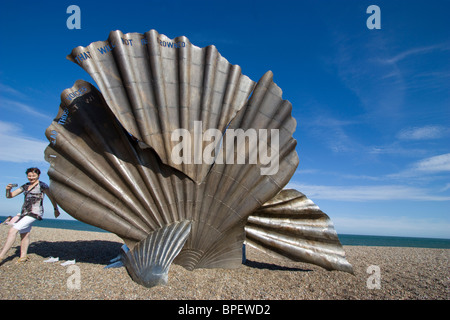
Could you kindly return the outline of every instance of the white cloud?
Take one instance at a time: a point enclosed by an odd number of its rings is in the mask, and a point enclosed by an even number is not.
[[[320,199],[340,201],[349,201],[353,202],[370,201],[410,200],[413,201],[450,201],[450,196],[441,196],[429,193],[426,189],[399,185],[364,186],[335,186],[313,185],[298,184],[294,183],[289,183],[286,188],[293,188],[303,193],[310,199]]]
[[[416,178],[430,178],[434,174],[445,174],[450,172],[450,153],[446,153],[448,154],[444,154],[423,159],[414,163],[404,170],[400,172],[394,174],[390,174],[385,177],[387,178],[393,179]]]
[[[0,161],[16,162],[20,163],[25,162],[44,162],[44,151],[48,144],[47,142],[23,135],[21,131],[21,128],[14,124],[0,121]]]
[[[8,85],[7,85],[0,83],[0,92],[3,92],[14,95],[14,96],[23,98],[25,96],[22,93]]]
[[[448,154],[439,155],[424,159],[418,162],[414,165],[414,169],[425,172],[446,172],[450,171],[450,153],[446,153]]]
[[[405,129],[399,132],[398,138],[402,140],[422,140],[435,139],[443,137],[450,131],[446,128],[441,126],[426,126],[422,127],[417,127]]]
[[[436,45],[432,46],[420,47],[410,49],[402,52],[391,58],[380,60],[380,62],[387,64],[395,64],[411,56],[429,53],[434,51],[438,49],[446,49],[444,46],[440,45]]]
[[[2,98],[2,105],[7,107],[10,109],[19,110],[31,116],[36,117],[43,118],[51,121],[52,118],[49,115],[42,113],[34,108],[26,104],[12,100]]]
[[[412,154],[417,156],[418,155],[424,155],[428,152],[427,151],[426,149],[416,148],[408,148],[404,147],[397,143],[391,143],[393,144],[382,146],[375,146],[369,147],[367,152],[370,154],[379,155],[383,155],[385,154],[390,155],[394,155],[411,156]]]

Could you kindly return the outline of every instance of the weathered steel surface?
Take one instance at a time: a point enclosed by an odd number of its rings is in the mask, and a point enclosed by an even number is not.
[[[172,40],[152,29],[144,34],[134,33],[123,34],[119,31],[112,31],[106,41],[95,42],[85,47],[76,47],[67,58],[77,63],[88,72],[97,84],[107,103],[120,122],[129,133],[155,150],[163,162],[183,172],[198,183],[204,180],[212,164],[204,163],[173,163],[170,152],[178,142],[171,140],[171,133],[182,128],[193,134],[195,121],[202,121],[202,132],[212,128],[223,131],[236,114],[246,103],[255,83],[246,76],[242,75],[240,66],[231,64],[219,54],[215,46],[200,48],[195,46],[184,36]],[[192,155],[196,152],[192,144]]]
[[[273,175],[261,175],[261,163],[243,164],[214,163],[204,181],[199,185],[176,169],[162,163],[154,150],[150,148],[141,149],[138,142],[124,130],[106,104],[100,92],[87,82],[78,80],[73,88],[63,91],[60,112],[45,133],[51,142],[46,151],[46,159],[51,165],[49,170],[50,188],[63,209],[77,219],[115,233],[124,239],[128,247],[132,248],[149,234],[171,223],[187,220],[192,222],[191,231],[185,245],[174,261],[188,269],[220,267],[232,268],[240,266],[242,259],[242,245],[245,237],[244,226],[249,215],[279,192],[288,181],[297,167],[298,159],[292,134],[296,123],[290,116],[268,122],[270,127],[291,131],[289,135],[280,135],[279,172]],[[271,110],[274,118],[279,114],[290,115],[290,104],[282,102],[281,97],[275,94],[281,92],[272,81],[271,75],[267,74],[257,85],[249,102],[231,122],[228,128],[257,128],[262,119],[271,119],[261,112],[261,107],[268,109],[273,100],[277,100],[277,107]],[[65,97],[72,96],[75,91],[80,94],[71,102]]]
[[[149,234],[149,236],[140,242],[131,250],[123,250],[122,256],[122,260],[133,280],[147,287],[152,287],[158,285],[163,285],[167,283],[169,269],[172,262],[182,248],[190,232],[190,221],[182,221],[167,225]]]
[[[251,214],[245,227],[247,244],[270,254],[286,257],[292,260],[310,263],[320,266],[328,270],[338,270],[353,273],[352,267],[345,258],[345,253],[330,218],[316,205],[303,194],[295,190],[289,189],[282,191],[275,197]]]
[[[148,286],[164,283],[171,260],[190,270],[197,268],[232,268],[240,266],[242,261],[242,247],[247,232],[247,242],[261,249],[274,251],[288,257],[321,265],[327,268],[349,271],[341,246],[327,218],[317,212],[314,220],[325,224],[310,233],[305,232],[312,215],[303,215],[305,208],[291,192],[280,192],[295,172],[299,160],[295,150],[296,142],[293,136],[296,126],[291,104],[282,98],[282,91],[273,81],[272,72],[268,72],[256,83],[240,73],[240,66],[232,65],[218,53],[214,46],[199,48],[192,45],[185,36],[172,40],[152,30],[144,34],[112,32],[108,40],[73,49],[68,58],[83,67],[97,83],[101,93],[86,81],[78,80],[72,88],[62,91],[59,113],[45,133],[50,142],[45,152],[46,159],[51,165],[49,171],[50,187],[57,201],[64,210],[77,219],[117,234],[123,239],[130,251],[122,257],[133,280]],[[172,135],[180,132],[195,139],[181,152],[185,161],[177,162],[174,152],[181,145]],[[290,207],[289,216],[294,215],[294,220],[281,218],[273,205],[281,200],[282,211]],[[248,133],[241,141],[228,131]],[[172,248],[171,254],[155,254],[164,248]],[[249,133],[259,133],[256,144]],[[311,234],[315,234],[317,242],[311,242]],[[215,139],[211,140],[210,132],[216,132]]]

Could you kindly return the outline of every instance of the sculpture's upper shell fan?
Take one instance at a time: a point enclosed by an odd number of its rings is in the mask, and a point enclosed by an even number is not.
[[[171,151],[178,142],[172,141],[171,136],[175,130],[186,129],[193,135],[195,121],[201,121],[203,132],[211,128],[217,129],[223,132],[228,124],[246,102],[255,84],[252,80],[242,74],[239,66],[231,64],[219,54],[214,46],[200,48],[192,45],[184,35],[173,40],[152,30],[144,34],[132,33],[124,34],[119,31],[111,32],[108,40],[93,43],[86,47],[76,47],[68,58],[77,63],[87,71],[96,82],[108,105],[125,129],[135,137],[155,150],[163,162],[183,172],[198,183],[202,182],[210,169],[211,163],[200,162],[194,159],[196,145],[191,145],[191,162],[175,163],[171,157]]]

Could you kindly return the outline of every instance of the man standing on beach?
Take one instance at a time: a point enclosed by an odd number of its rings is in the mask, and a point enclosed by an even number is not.
[[[27,253],[30,242],[30,234],[32,223],[36,220],[42,220],[43,212],[43,205],[44,193],[48,196],[53,205],[55,218],[57,218],[60,214],[56,203],[51,194],[48,185],[40,181],[39,182],[40,170],[37,168],[30,168],[26,170],[26,172],[29,182],[23,185],[11,193],[13,185],[9,183],[6,187],[6,198],[12,198],[24,192],[24,203],[18,220],[13,225],[9,232],[4,246],[0,254],[0,263],[4,258],[9,249],[11,248],[15,240],[17,234],[19,231],[21,238],[21,248],[20,257],[18,260],[19,263],[28,261]]]

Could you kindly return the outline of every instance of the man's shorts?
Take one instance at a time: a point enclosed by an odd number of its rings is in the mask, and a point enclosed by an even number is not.
[[[32,223],[37,220],[36,219],[30,216],[25,216],[17,222],[13,224],[13,228],[19,231],[21,234],[30,232],[32,227]]]

